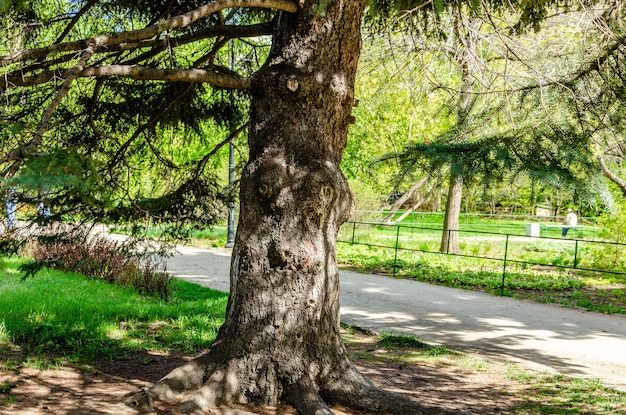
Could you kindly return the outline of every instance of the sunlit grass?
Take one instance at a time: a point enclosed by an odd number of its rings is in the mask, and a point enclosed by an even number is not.
[[[16,270],[20,263],[20,259],[6,259],[7,268],[0,273],[0,348],[10,342],[31,353],[39,354],[50,353],[79,359],[102,357],[110,358],[143,350],[158,350],[162,352],[179,351],[187,352],[200,350],[210,345],[223,321],[227,295],[213,290],[179,280],[173,280],[171,300],[167,302],[138,294],[132,290],[70,273],[51,270],[46,270],[33,277],[23,281]]]

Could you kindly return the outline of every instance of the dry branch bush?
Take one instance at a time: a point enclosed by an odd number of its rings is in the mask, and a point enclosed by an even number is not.
[[[140,293],[159,296],[164,299],[169,298],[169,288],[172,277],[166,271],[164,266],[149,255],[142,255],[133,250],[132,245],[109,239],[104,236],[87,235],[82,231],[76,231],[70,234],[52,235],[43,235],[30,243],[27,249],[34,262],[31,266],[37,270],[45,266],[60,270],[76,272],[84,275],[90,278],[97,279],[127,287],[132,287]]]

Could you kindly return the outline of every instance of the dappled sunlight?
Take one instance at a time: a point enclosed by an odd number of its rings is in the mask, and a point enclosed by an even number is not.
[[[391,296],[397,295],[389,290],[389,289],[382,286],[377,287],[367,288],[366,288],[362,290],[363,292],[384,294]]]
[[[479,292],[437,286],[421,282],[340,271],[341,293],[341,319],[343,323],[352,324],[375,331],[383,331],[392,328],[398,332],[414,334],[430,344],[445,344],[471,352],[477,352],[499,360],[521,361],[543,370],[557,371],[583,377],[598,377],[611,386],[626,389],[626,322],[626,316],[595,313],[503,297],[499,297]],[[191,279],[215,288],[221,284],[228,290],[228,269],[231,259],[205,250],[206,256],[197,255],[203,260],[198,265],[206,268]],[[190,267],[195,260],[190,259],[183,266]],[[213,280],[221,281],[215,286]]]
[[[401,322],[414,321],[416,320],[415,317],[408,314],[389,312],[379,312],[375,313],[363,310],[356,309],[348,307],[341,307],[341,312],[342,316],[347,315],[353,316],[357,319],[365,319],[369,321],[375,321],[381,324],[389,324]]]
[[[513,320],[512,319],[492,318],[485,318],[483,319],[479,319],[479,321],[481,321],[486,324],[493,326],[508,327],[525,327],[525,326],[522,322]]]

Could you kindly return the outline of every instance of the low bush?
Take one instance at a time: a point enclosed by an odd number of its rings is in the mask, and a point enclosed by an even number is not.
[[[25,273],[25,278],[33,275],[45,266],[64,271],[73,271],[94,279],[98,279],[123,286],[132,287],[142,294],[157,295],[164,299],[169,298],[169,288],[172,278],[166,271],[165,266],[156,261],[152,255],[142,254],[131,244],[112,240],[104,236],[98,235],[90,235],[83,231],[73,231],[68,233],[40,236],[26,246],[29,256],[33,258],[32,262],[23,264],[19,269]]]

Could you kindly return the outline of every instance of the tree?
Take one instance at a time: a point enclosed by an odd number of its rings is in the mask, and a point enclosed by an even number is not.
[[[601,21],[594,13],[603,12],[607,20],[618,25],[616,6],[602,3],[595,7],[553,8],[554,14],[541,23],[548,27],[537,32],[520,26],[504,9],[487,7],[477,10],[470,5],[453,3],[442,4],[440,17],[427,20],[428,30],[412,26],[413,11],[400,12],[397,17],[413,41],[409,51],[447,60],[457,77],[431,72],[429,78],[437,87],[451,91],[450,112],[455,114],[456,121],[449,130],[426,143],[422,140],[406,147],[401,156],[404,160],[404,174],[424,165],[420,160],[428,159],[433,171],[448,165],[450,181],[441,248],[442,252],[458,252],[458,244],[455,240],[463,187],[481,180],[486,187],[495,180],[514,180],[517,175],[524,174],[555,187],[575,192],[580,199],[608,201],[598,174],[599,170],[591,151],[590,140],[593,135],[571,126],[572,118],[569,114],[576,113],[581,107],[574,91],[580,89],[570,82],[589,66],[588,52],[598,50],[600,62],[604,52],[598,28],[588,28],[592,21]],[[572,21],[583,27],[586,38],[582,38],[580,28],[573,26]],[[564,35],[570,40],[565,46],[561,40]],[[577,103],[566,108],[568,101]]]
[[[165,162],[157,135],[148,135],[160,122],[165,124],[176,103],[193,91],[202,98],[196,87],[201,83],[247,91],[250,97],[248,138],[250,154],[240,184],[240,215],[231,268],[231,290],[224,323],[210,352],[171,372],[142,397],[179,402],[186,413],[201,412],[226,404],[275,404],[282,401],[293,405],[300,414],[331,414],[327,402],[369,411],[408,414],[441,413],[445,412],[376,388],[351,365],[339,334],[338,272],[334,246],[338,229],[351,213],[352,199],[345,178],[339,168],[355,103],[354,82],[361,41],[360,29],[366,0],[216,0],[211,2],[91,0],[60,2],[69,12],[48,17],[51,24],[61,24],[67,28],[51,40],[49,29],[24,34],[36,47],[12,50],[0,59],[3,69],[0,88],[9,94],[10,110],[20,107],[19,96],[10,92],[32,87],[42,92],[45,109],[33,134],[19,136],[19,143],[6,151],[2,163],[13,166],[26,165],[42,157],[49,157],[51,148],[68,149],[60,132],[70,119],[90,120],[105,97],[111,109],[128,94],[137,109],[121,121],[111,116],[105,132],[90,124],[91,132],[69,146],[79,165],[97,166],[88,177],[101,173],[100,183],[121,186],[118,171],[96,168],[133,160],[148,151]],[[240,75],[219,64],[219,52],[228,39],[272,35],[272,44],[261,67],[248,76]],[[177,188],[184,192],[167,192],[158,200],[162,216],[168,216],[168,203],[177,205],[176,213],[201,217],[201,213],[189,212],[206,192],[194,175]],[[122,141],[116,128],[131,123],[138,110],[148,111],[138,129]],[[152,82],[137,84],[128,80],[169,82],[168,86],[156,88]],[[19,19],[35,25],[31,11]],[[110,34],[101,34],[107,19],[111,20]],[[84,113],[62,104],[71,99]],[[103,83],[117,86],[103,92]],[[148,202],[139,211],[150,213]],[[150,92],[163,99],[153,102]],[[80,132],[80,121],[71,127]],[[133,147],[143,137],[143,146]],[[81,102],[84,90],[91,91]],[[204,158],[194,165],[202,168]],[[150,99],[150,109],[142,105]]]

